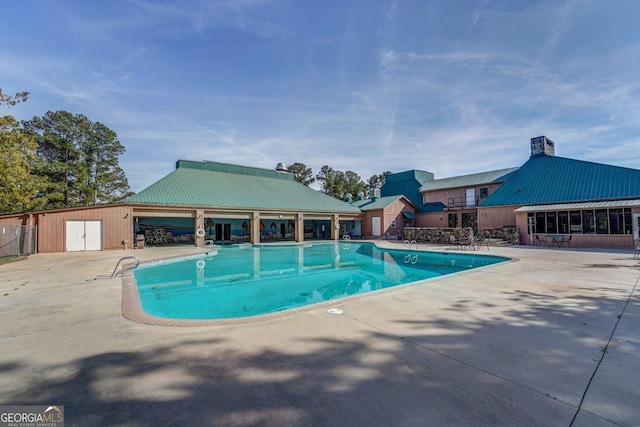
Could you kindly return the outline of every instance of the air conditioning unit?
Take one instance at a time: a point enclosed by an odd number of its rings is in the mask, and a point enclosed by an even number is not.
[[[374,188],[376,189],[372,189],[372,198],[380,198],[381,196],[381,192],[379,188]]]

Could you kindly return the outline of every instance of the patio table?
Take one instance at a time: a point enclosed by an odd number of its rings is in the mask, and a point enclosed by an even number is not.
[[[560,235],[548,235],[544,237],[546,238],[559,248],[563,246],[564,242],[564,236]]]

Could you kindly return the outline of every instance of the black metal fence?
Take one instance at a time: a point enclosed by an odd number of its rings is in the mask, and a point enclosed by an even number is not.
[[[0,224],[0,257],[11,256],[20,256],[33,254],[36,252],[37,242],[37,226],[27,226],[4,224]]]

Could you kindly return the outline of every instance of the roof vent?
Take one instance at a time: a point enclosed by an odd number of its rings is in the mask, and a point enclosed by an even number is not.
[[[281,162],[279,163],[278,163],[275,169],[278,172],[288,172],[288,170],[285,164],[286,163]]]

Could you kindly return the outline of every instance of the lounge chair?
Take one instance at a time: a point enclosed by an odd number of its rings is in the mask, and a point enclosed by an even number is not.
[[[571,245],[572,235],[567,236],[569,237],[563,239],[562,246],[571,247]]]
[[[448,248],[455,248],[456,246],[460,249],[461,243],[454,235],[450,235],[449,237],[450,241],[450,247]]]

